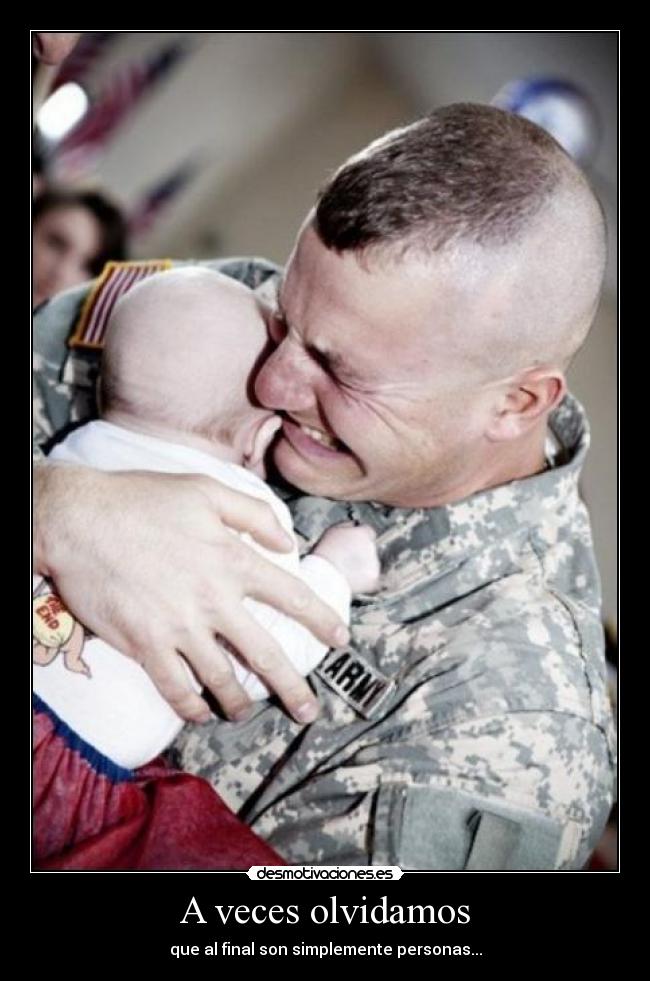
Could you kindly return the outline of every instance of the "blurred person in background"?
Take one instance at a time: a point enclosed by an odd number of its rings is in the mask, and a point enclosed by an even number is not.
[[[99,191],[49,188],[36,196],[33,208],[33,307],[37,306],[50,297],[100,274],[106,262],[110,260],[125,260],[127,251],[127,226],[120,209]]]

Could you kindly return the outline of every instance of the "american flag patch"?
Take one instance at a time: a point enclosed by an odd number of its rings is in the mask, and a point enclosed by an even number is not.
[[[118,299],[139,282],[151,275],[172,268],[172,260],[155,260],[120,262],[111,261],[106,264],[85,302],[78,322],[74,329],[69,342],[70,348],[99,350],[103,348],[105,330],[114,306]]]

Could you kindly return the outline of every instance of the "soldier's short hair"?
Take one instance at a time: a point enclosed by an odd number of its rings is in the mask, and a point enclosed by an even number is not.
[[[560,145],[544,130],[522,117],[485,105],[459,103],[437,109],[426,117],[406,127],[390,132],[347,161],[328,181],[318,195],[314,225],[324,245],[339,252],[385,246],[434,252],[453,241],[462,240],[484,245],[514,242],[547,200],[565,173],[577,169]]]

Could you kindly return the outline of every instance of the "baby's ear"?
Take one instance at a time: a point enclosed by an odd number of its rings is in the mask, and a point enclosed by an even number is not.
[[[265,419],[253,429],[244,459],[244,464],[246,468],[255,472],[260,476],[265,476],[264,465],[264,457],[275,435],[282,425],[282,418],[276,415],[272,415]]]

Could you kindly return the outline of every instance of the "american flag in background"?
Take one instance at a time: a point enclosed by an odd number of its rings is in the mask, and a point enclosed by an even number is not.
[[[53,153],[54,170],[59,178],[73,180],[92,170],[103,154],[114,133],[123,123],[144,95],[152,90],[178,63],[187,51],[186,45],[177,43],[170,46],[147,60],[118,68],[94,100],[83,118],[56,146]]]
[[[151,187],[141,198],[132,210],[129,219],[129,228],[131,235],[135,238],[140,237],[149,232],[151,228],[174,197],[193,180],[199,168],[197,160],[189,160],[170,173],[162,180]]]
[[[120,32],[89,32],[83,34],[76,46],[60,66],[53,83],[51,91],[71,82],[82,84],[95,64],[103,55],[109,46],[120,37]]]

